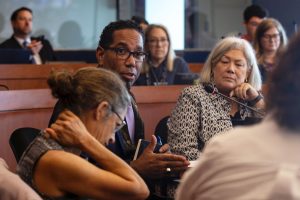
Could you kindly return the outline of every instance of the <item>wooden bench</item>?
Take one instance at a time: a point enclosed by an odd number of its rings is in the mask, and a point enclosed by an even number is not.
[[[16,162],[10,147],[9,144],[9,138],[12,132],[16,129],[22,127],[32,127],[42,129],[47,127],[49,119],[53,109],[56,100],[51,97],[50,90],[46,89],[38,89],[34,90],[22,90],[0,91],[0,122],[1,126],[0,139],[1,146],[0,157],[6,160],[11,169],[11,170],[15,170]]]
[[[204,66],[204,63],[188,63],[189,68],[191,72],[196,73],[200,73],[202,70]]]
[[[0,156],[6,160],[12,171],[14,171],[16,166],[16,162],[8,142],[11,134],[15,129],[23,127],[32,127],[40,129],[47,127],[54,106],[56,101],[51,95],[49,89],[32,89],[30,90],[20,90],[0,91],[0,123],[1,127],[0,138],[0,148],[1,146]],[[141,116],[145,124],[145,128],[146,138],[149,139],[154,132],[155,127],[159,120],[170,114],[176,103],[181,90],[187,85],[178,85],[176,86],[147,86],[133,87],[132,91],[135,95]]]
[[[61,64],[45,64],[41,65],[23,64],[0,64],[0,90],[14,90],[29,89],[33,89],[48,88],[46,80],[52,69],[53,70],[62,70],[75,71],[80,68],[90,66],[95,66],[98,64],[76,63],[65,63]]]
[[[162,118],[171,114],[171,112],[175,106],[178,98],[182,90],[189,85],[174,85],[172,86],[141,86],[133,87],[131,91],[132,91],[136,99],[138,106],[139,111],[143,120],[145,124],[145,136],[148,140],[154,132],[157,124]]]

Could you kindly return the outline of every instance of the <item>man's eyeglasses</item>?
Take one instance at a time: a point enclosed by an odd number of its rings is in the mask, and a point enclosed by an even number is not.
[[[120,119],[121,123],[117,123],[115,128],[115,132],[116,132],[121,129],[125,124],[126,126],[126,124],[125,120],[122,119],[119,114],[115,111],[114,110],[113,108],[112,111],[115,115],[116,113],[116,116]]]
[[[128,49],[124,48],[114,48],[110,47],[105,49],[113,51],[117,54],[116,55],[118,58],[126,60],[132,55],[136,61],[138,61],[142,62],[147,54],[145,52],[141,51],[129,51]]]

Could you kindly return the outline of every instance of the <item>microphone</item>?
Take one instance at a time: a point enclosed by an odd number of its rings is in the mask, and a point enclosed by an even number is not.
[[[258,110],[243,103],[238,101],[233,98],[227,96],[219,92],[217,88],[213,86],[213,84],[208,83],[204,83],[204,88],[206,92],[214,94],[218,94],[220,96],[224,97],[226,100],[235,102],[236,103],[244,107],[257,113],[261,115],[264,115],[264,113]]]

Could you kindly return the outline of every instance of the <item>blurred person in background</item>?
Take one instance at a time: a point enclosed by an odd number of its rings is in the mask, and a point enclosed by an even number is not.
[[[241,34],[241,38],[246,40],[251,43],[253,43],[254,38],[256,29],[259,24],[261,23],[264,18],[268,16],[268,12],[265,9],[258,5],[253,4],[253,5],[248,6],[244,11],[243,15],[245,30],[246,28],[246,33],[242,35]]]
[[[265,82],[270,72],[273,71],[277,58],[280,53],[285,47],[288,41],[285,30],[279,21],[273,18],[268,18],[263,20],[261,24],[257,28],[255,36],[254,46],[259,67],[262,76],[263,82]]]
[[[174,78],[177,73],[188,73],[189,69],[188,64],[181,58],[176,56],[171,44],[170,36],[167,30],[163,25],[152,24],[146,29],[145,38],[145,50],[147,54],[146,59],[143,64],[140,76],[136,81],[135,85],[169,85],[174,84]]]
[[[138,16],[132,16],[131,20],[139,25],[141,29],[145,32],[145,31],[147,28],[149,24],[147,20],[145,18]]]
[[[30,50],[32,53],[31,63],[36,64],[41,64],[47,61],[51,61],[56,60],[54,52],[52,47],[49,41],[44,38],[44,36],[36,37],[31,37],[33,22],[32,10],[26,7],[21,7],[13,12],[11,16],[11,23],[13,30],[13,35],[2,43],[0,44],[0,48],[15,49],[22,49],[22,48]]]

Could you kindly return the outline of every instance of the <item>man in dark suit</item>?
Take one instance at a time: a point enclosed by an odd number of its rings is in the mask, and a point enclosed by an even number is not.
[[[48,40],[46,40],[42,37],[30,37],[32,30],[32,10],[26,7],[21,7],[13,12],[11,16],[11,24],[13,29],[13,33],[12,37],[0,44],[0,48],[7,48],[11,49],[20,48],[26,48],[32,52],[32,62],[38,64],[45,63],[46,61],[50,61],[55,60],[54,52],[51,45]]]
[[[144,138],[144,126],[139,114],[137,108],[133,95],[132,96],[132,105],[128,107],[127,113],[125,119],[127,124],[121,130],[116,133],[115,143],[109,146],[110,149],[134,168],[147,182],[149,181],[153,183],[153,179],[155,180],[169,176],[171,171],[180,172],[186,169],[189,163],[185,157],[168,153],[166,153],[168,149],[168,145],[165,145],[160,149],[161,153],[152,153],[157,141],[153,136],[151,142],[138,159],[132,161],[133,156],[138,140]],[[138,77],[139,77],[145,55],[143,50],[144,36],[142,29],[136,24],[130,20],[124,21],[119,21],[113,22],[106,26],[101,34],[99,44],[96,53],[98,63],[98,67],[106,68],[118,73],[129,91],[131,87]],[[55,107],[49,125],[55,121],[58,115],[63,109],[60,103],[58,102]],[[151,199],[158,199],[151,196]]]

